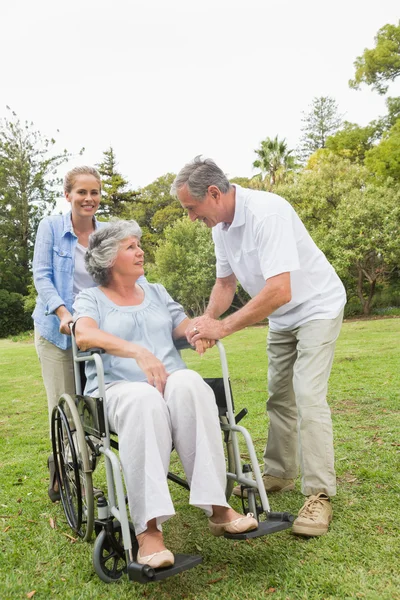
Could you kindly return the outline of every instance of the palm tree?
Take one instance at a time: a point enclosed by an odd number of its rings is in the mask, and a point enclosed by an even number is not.
[[[253,167],[261,170],[261,174],[256,175],[268,183],[268,187],[272,187],[280,180],[282,180],[287,172],[295,170],[297,166],[296,158],[292,154],[294,150],[289,150],[285,139],[279,140],[276,135],[274,139],[268,137],[261,142],[260,148],[255,151],[259,158],[253,162]]]

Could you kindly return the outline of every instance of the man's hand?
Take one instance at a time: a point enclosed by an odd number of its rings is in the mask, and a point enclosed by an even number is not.
[[[205,315],[192,319],[185,332],[188,342],[194,346],[200,339],[211,340],[217,340],[223,338],[226,334],[224,330],[223,322]]]

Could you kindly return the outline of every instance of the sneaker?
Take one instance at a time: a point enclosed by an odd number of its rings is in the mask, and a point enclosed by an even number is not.
[[[262,477],[265,489],[267,493],[272,492],[284,492],[293,490],[295,486],[295,483],[294,479],[287,479],[276,477],[269,475],[263,475]],[[239,485],[234,487],[233,492],[234,495],[241,497],[241,486]],[[247,491],[245,488],[243,491],[243,497],[247,499]]]
[[[294,534],[306,536],[319,536],[327,533],[329,525],[332,520],[333,513],[331,504],[328,496],[323,493],[317,494],[319,495],[309,496],[299,513],[293,524],[292,530]]]

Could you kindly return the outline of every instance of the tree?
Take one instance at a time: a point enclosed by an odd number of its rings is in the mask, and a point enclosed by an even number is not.
[[[165,228],[164,239],[159,240],[155,255],[155,266],[149,270],[148,276],[152,279],[161,282],[167,289],[174,299],[180,302],[188,312],[194,315],[203,313],[207,304],[215,279],[215,258],[211,232],[203,224],[196,221],[192,223],[186,216]]]
[[[396,123],[400,118],[400,97],[390,97],[386,99],[387,114],[371,122],[366,127],[360,127],[359,125],[345,121],[340,129],[326,140],[326,148],[338,155],[354,162],[363,163],[367,152],[375,147],[376,142],[383,137],[387,137],[389,131]]]
[[[139,193],[128,189],[129,182],[118,172],[116,159],[114,151],[111,146],[109,149],[103,152],[103,161],[97,165],[97,167],[102,178],[102,198],[98,214],[108,217],[116,217],[121,218],[126,210],[136,199]]]
[[[398,182],[400,181],[400,118],[385,135],[378,145],[369,150],[366,154],[365,159],[365,164],[369,170],[380,178],[385,179],[389,177]]]
[[[372,49],[365,49],[362,55],[356,58],[354,65],[356,70],[354,78],[348,82],[351,88],[359,89],[361,83],[365,83],[370,86],[380,94],[385,94],[388,88],[388,82],[393,81],[400,75],[400,20],[398,25],[387,24],[380,29],[375,38],[375,47]]]
[[[277,186],[275,191],[291,202],[317,244],[330,259],[331,246],[327,242],[327,234],[335,222],[337,209],[353,189],[360,189],[365,186],[369,176],[368,171],[362,166],[340,157],[326,149],[320,149],[310,157],[307,168],[298,174],[293,182]]]
[[[338,112],[338,106],[335,100],[331,97],[315,97],[312,101],[309,112],[303,112],[303,116],[302,120],[303,124],[299,150],[299,156],[304,163],[315,151],[321,148],[325,148],[326,144],[327,138],[334,133],[340,128],[342,121],[342,117]]]
[[[10,111],[11,117],[0,120],[0,287],[11,292],[26,294],[31,277],[30,271],[35,233],[40,219],[54,208],[61,181],[56,174],[57,168],[69,158],[67,151],[52,155],[51,150],[55,143],[55,139],[46,139],[40,132],[35,130],[32,123],[21,123],[14,112]]]
[[[372,148],[375,141],[379,136],[376,124],[372,123],[364,127],[345,121],[342,128],[333,135],[328,137],[326,141],[326,148],[339,156],[346,158],[354,162],[363,162],[367,151]]]
[[[173,173],[168,173],[160,177],[147,186],[139,190],[139,195],[134,203],[127,207],[124,213],[125,218],[135,219],[140,225],[143,231],[142,242],[142,246],[145,252],[145,258],[147,263],[154,261],[154,254],[157,247],[157,242],[163,239],[166,228],[170,225],[174,223],[186,213],[175,197],[171,196],[170,189],[175,177]]]
[[[369,314],[371,309],[377,284],[385,280],[400,264],[400,241],[399,234],[400,212],[400,188],[391,182],[385,186],[369,185],[362,189],[356,189],[352,190],[338,208],[335,220],[327,233],[326,243],[331,246],[332,261],[337,271],[344,279],[349,280],[349,274],[352,278],[352,285],[361,303],[364,314]]]
[[[262,170],[258,178],[269,188],[273,187],[277,182],[283,180],[286,172],[293,171],[296,167],[296,160],[292,153],[294,151],[288,149],[285,139],[279,140],[276,135],[274,139],[268,137],[261,142],[260,148],[255,150],[258,157],[253,163],[253,167]]]

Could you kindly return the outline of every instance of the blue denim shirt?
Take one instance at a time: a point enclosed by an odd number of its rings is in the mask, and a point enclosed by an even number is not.
[[[38,295],[35,309],[32,316],[40,335],[61,349],[71,348],[71,337],[59,332],[60,321],[54,311],[63,304],[72,313],[72,306],[74,301],[73,288],[75,251],[78,239],[73,230],[71,212],[64,215],[55,215],[44,218],[40,223],[37,232],[34,251],[33,266],[33,274],[34,282]],[[94,219],[96,229],[108,225]],[[93,281],[93,286],[98,285]],[[142,281],[146,281],[144,277]]]

